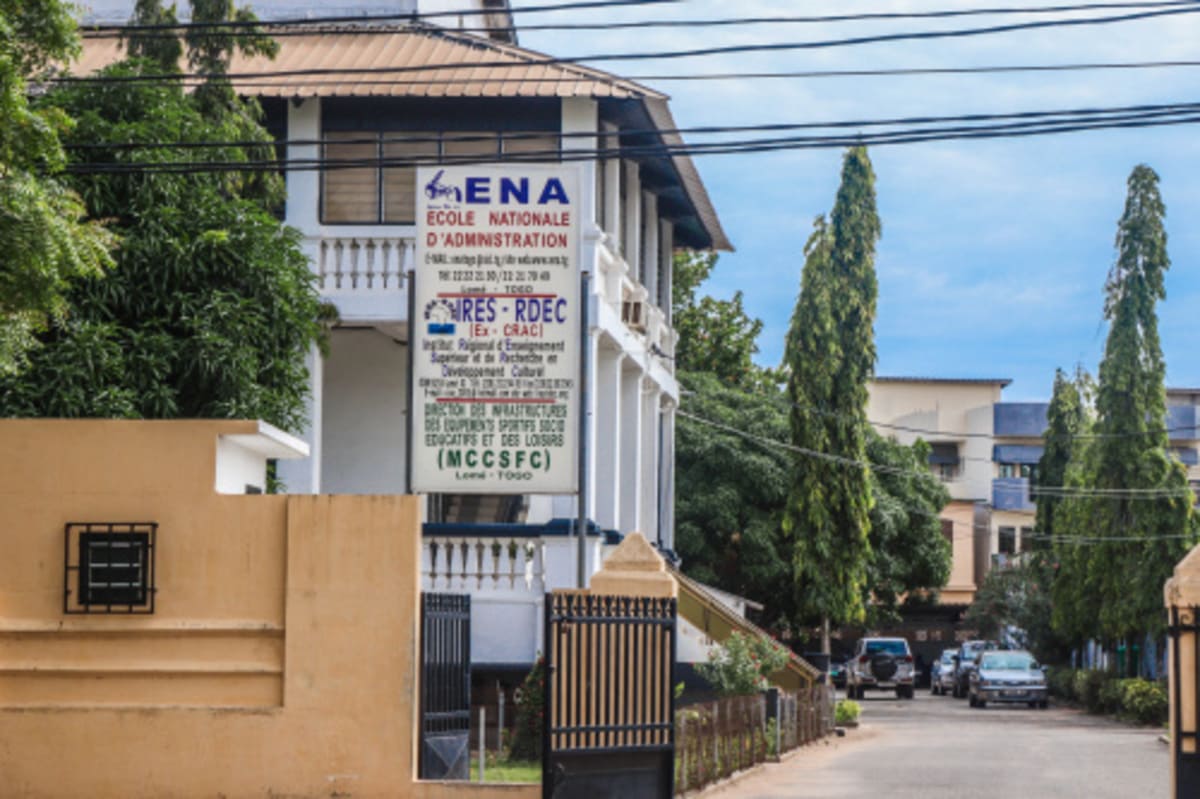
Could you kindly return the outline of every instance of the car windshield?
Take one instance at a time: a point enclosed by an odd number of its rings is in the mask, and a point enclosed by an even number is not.
[[[954,654],[953,652],[944,652],[941,657],[941,662],[944,664],[950,664],[953,662]]]
[[[989,652],[984,654],[980,663],[980,670],[1030,670],[1037,667],[1033,657],[1027,653],[1015,652]]]
[[[907,654],[905,641],[900,640],[885,640],[881,641],[867,641],[865,653],[869,655],[871,654],[884,653],[902,656]]]

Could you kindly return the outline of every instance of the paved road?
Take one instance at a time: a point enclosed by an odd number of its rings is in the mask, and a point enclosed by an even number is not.
[[[765,799],[777,797],[801,797],[816,799],[919,797],[923,799],[1162,799],[1169,795],[1168,748],[1158,741],[1159,730],[1126,726],[1056,706],[1045,710],[990,705],[984,710],[970,709],[966,701],[920,693],[913,702],[869,694],[863,702],[862,727],[825,745],[809,747],[730,786],[707,793],[704,799]]]

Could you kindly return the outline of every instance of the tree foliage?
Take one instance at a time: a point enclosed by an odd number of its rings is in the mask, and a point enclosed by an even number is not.
[[[107,279],[81,280],[69,294],[74,313],[47,331],[27,373],[0,386],[0,414],[23,416],[180,417],[261,418],[292,430],[301,425],[307,381],[304,359],[312,343],[320,339],[322,312],[297,232],[284,226],[268,211],[283,199],[282,181],[276,174],[169,169],[171,163],[252,160],[270,156],[269,137],[257,122],[258,106],[235,99],[233,109],[200,95],[188,95],[177,81],[97,83],[53,92],[44,103],[78,120],[67,141],[88,146],[77,151],[81,174],[73,181],[93,218],[106,220],[122,237],[116,265]],[[161,64],[136,59],[107,69],[108,76],[160,74]],[[187,149],[156,146],[157,142],[261,142],[265,145]],[[161,163],[158,169],[87,171],[88,163]],[[162,18],[154,3],[143,2],[140,11]]]
[[[872,500],[869,470],[852,462],[865,460],[867,383],[873,372],[875,357],[873,330],[877,290],[873,253],[881,231],[875,204],[873,171],[865,148],[855,146],[846,152],[840,185],[828,225],[819,218],[807,245],[800,291],[786,342],[785,361],[790,371],[788,379],[792,441],[798,447],[846,459],[836,463],[803,455],[796,456],[782,529],[792,543],[797,596],[802,612],[810,618],[826,618],[836,624],[863,620],[870,547],[868,537]]]
[[[1088,422],[1081,386],[1087,376],[1079,369],[1074,380],[1069,379],[1062,370],[1057,369],[1047,416],[1047,428],[1043,435],[1044,447],[1038,466],[1036,486],[1060,487],[1065,484],[1067,471],[1077,437],[1083,433]],[[1049,548],[1049,537],[1055,533],[1054,517],[1062,497],[1048,493],[1037,497],[1036,529],[1042,537],[1034,545],[1040,548]]]
[[[788,453],[768,442],[787,440],[787,407],[780,391],[745,391],[728,386],[720,376],[707,372],[680,373],[686,412],[760,438],[766,444],[683,417],[679,417],[676,447],[676,548],[687,574],[697,580],[765,604],[769,626],[788,625],[792,608],[791,573],[788,554],[779,533],[790,468]]]
[[[11,374],[23,366],[28,352],[36,346],[36,336],[49,322],[64,319],[67,307],[64,295],[73,278],[98,275],[112,264],[108,252],[114,240],[98,221],[86,221],[84,205],[62,178],[65,157],[59,138],[70,130],[70,118],[56,108],[32,108],[28,98],[30,85],[55,62],[67,62],[79,48],[70,5],[54,0],[0,0],[0,252],[0,375]]]
[[[867,460],[883,468],[871,468],[871,493],[874,501],[870,511],[869,546],[864,594],[869,626],[882,626],[899,620],[899,609],[902,601],[930,600],[949,579],[952,559],[951,545],[943,535],[939,514],[950,501],[949,493],[943,484],[927,471],[929,445],[919,440],[910,447],[869,430],[867,440]]]
[[[1075,640],[1093,636],[1106,640],[1137,639],[1163,630],[1161,589],[1176,562],[1187,552],[1195,537],[1195,521],[1185,467],[1169,453],[1166,426],[1165,368],[1157,328],[1156,303],[1165,298],[1164,275],[1170,265],[1164,224],[1165,208],[1159,192],[1157,173],[1141,164],[1130,175],[1126,202],[1116,237],[1117,256],[1106,283],[1105,316],[1111,322],[1098,377],[1094,436],[1075,448],[1066,475],[1066,485],[1079,491],[1061,502],[1053,518],[1061,567],[1055,586],[1055,621],[1062,633]],[[1113,492],[1149,492],[1162,492],[1151,498]]]
[[[673,299],[673,325],[677,333],[676,362],[679,370],[691,372],[709,372],[729,385],[753,389],[778,383],[778,377],[774,373],[755,364],[752,357],[759,351],[756,341],[762,330],[763,321],[749,316],[744,309],[742,292],[736,292],[731,299],[723,300],[707,295],[698,296],[699,286],[710,277],[719,257],[713,252],[680,251],[674,256],[672,289]]]
[[[761,635],[746,635],[735,631],[721,644],[712,648],[707,662],[696,665],[696,672],[704,679],[722,696],[742,696],[755,694],[769,687],[768,677],[786,667],[790,657],[789,651],[781,645]]]
[[[991,569],[981,584],[964,618],[964,626],[978,630],[979,637],[996,639],[1008,636],[1016,646],[1028,649],[1043,663],[1061,663],[1066,661],[1070,648],[1052,624],[1054,602],[1052,589],[1058,565],[1049,551],[1028,552],[1010,566]]]

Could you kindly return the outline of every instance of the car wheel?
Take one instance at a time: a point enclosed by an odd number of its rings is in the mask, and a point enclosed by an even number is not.
[[[978,699],[976,701],[976,707],[980,709],[984,709],[988,706],[986,700]]]
[[[915,699],[915,686],[909,686],[904,689],[904,698],[910,700]]]
[[[1029,704],[1028,705],[1031,709],[1035,709],[1039,707],[1039,702],[1035,701],[1031,701],[1027,703]]]
[[[974,708],[976,705],[976,701],[974,695],[968,695],[968,703],[970,707]]]
[[[939,694],[938,687],[937,683],[931,683],[930,691],[931,695],[936,696]]]
[[[1041,700],[1038,704],[1039,708],[1044,710],[1048,708],[1048,700]]]

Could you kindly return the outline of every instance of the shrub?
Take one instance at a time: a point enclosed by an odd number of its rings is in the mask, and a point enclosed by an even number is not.
[[[1139,678],[1122,680],[1122,704],[1124,712],[1128,717],[1140,723],[1160,725],[1166,722],[1168,717],[1168,694],[1164,684]]]
[[[1123,708],[1123,680],[1106,675],[1106,679],[1100,684],[1097,704],[1098,712],[1106,714],[1119,714]]]
[[[545,680],[544,658],[539,656],[532,669],[523,682],[517,702],[515,730],[509,757],[514,760],[539,760],[541,756]]]
[[[1049,692],[1054,696],[1069,702],[1077,701],[1077,697],[1074,691],[1075,670],[1068,667],[1053,667],[1048,670],[1047,679]]]
[[[861,712],[861,706],[856,701],[846,699],[838,701],[835,710],[835,724],[845,724],[857,722]]]
[[[1101,696],[1101,689],[1110,678],[1106,672],[1097,670],[1079,670],[1074,674],[1073,688],[1076,699],[1091,713],[1101,713],[1105,711]]]
[[[725,642],[709,651],[709,662],[697,665],[696,671],[703,678],[722,696],[750,695],[769,687],[767,676],[785,667],[789,658],[789,652],[781,645],[763,636],[750,636],[735,631]]]

